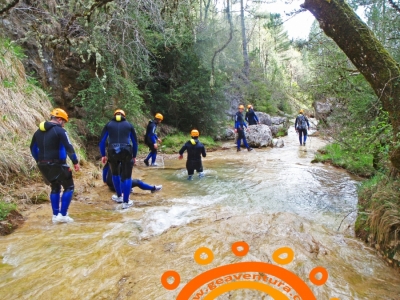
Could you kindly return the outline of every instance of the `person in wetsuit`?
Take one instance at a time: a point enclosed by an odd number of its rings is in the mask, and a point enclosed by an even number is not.
[[[59,108],[55,108],[51,113],[51,117],[50,121],[45,121],[40,123],[39,128],[34,134],[31,141],[30,148],[31,153],[36,162],[39,169],[46,183],[51,186],[50,200],[53,212],[52,223],[66,223],[73,222],[72,218],[68,216],[68,209],[72,199],[74,190],[74,185],[72,173],[70,168],[66,162],[67,155],[73,163],[75,171],[79,171],[80,168],[77,156],[66,131],[63,127],[68,120],[68,116],[66,112]],[[64,190],[61,196],[61,186]]]
[[[238,111],[235,116],[235,133],[238,133],[237,142],[237,152],[241,151],[241,141],[243,138],[243,143],[245,147],[246,147],[248,151],[252,151],[253,149],[247,144],[244,127],[248,128],[244,120],[243,114],[244,106],[239,104]]]
[[[143,190],[150,190],[152,194],[153,193],[154,193],[161,190],[162,189],[162,185],[150,185],[140,180],[136,179],[132,179],[131,193],[132,192],[134,187],[138,187]],[[106,163],[103,168],[102,177],[103,178],[103,182],[107,184],[109,188],[113,191],[115,191],[115,190],[112,178],[112,172],[109,171],[109,163]],[[122,202],[117,195],[112,195],[112,199],[117,202]]]
[[[254,110],[252,105],[250,103],[247,107],[248,109],[245,116],[245,120],[247,121],[249,125],[255,125],[260,124],[259,120]]]
[[[114,113],[114,118],[106,124],[102,131],[101,138],[99,145],[102,158],[101,160],[104,165],[108,160],[111,171],[114,188],[117,194],[117,202],[123,202],[122,207],[124,209],[128,208],[133,205],[133,201],[129,200],[129,196],[132,188],[132,178],[131,178],[133,166],[135,164],[138,147],[136,133],[133,125],[126,120],[126,116],[124,111],[118,108]],[[108,138],[107,157],[106,154],[106,144]]]
[[[149,160],[151,157],[151,166],[157,166],[156,160],[158,147],[157,140],[160,144],[162,141],[157,136],[155,132],[158,124],[162,122],[163,120],[163,115],[159,113],[158,112],[155,116],[154,120],[150,120],[148,124],[146,129],[145,140],[145,144],[149,147],[150,151],[144,162],[146,166],[149,166]]]
[[[198,139],[199,135],[199,131],[194,128],[191,132],[191,140],[187,141],[182,147],[179,152],[179,159],[183,159],[183,154],[186,150],[188,154],[187,157],[186,167],[188,174],[188,180],[192,180],[193,175],[195,170],[196,170],[200,178],[204,177],[202,162],[202,157],[206,157],[206,151],[204,146]]]
[[[309,127],[309,122],[306,116],[304,116],[304,112],[302,108],[299,112],[299,114],[296,118],[295,123],[295,129],[299,136],[299,139],[300,145],[306,146],[307,134],[308,134],[307,127],[309,131],[310,125]],[[302,138],[303,136],[303,140]]]

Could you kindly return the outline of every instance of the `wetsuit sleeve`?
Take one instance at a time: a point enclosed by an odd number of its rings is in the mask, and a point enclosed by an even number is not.
[[[59,128],[61,129],[60,132],[59,136],[60,138],[60,142],[62,143],[66,150],[68,157],[70,158],[74,165],[77,164],[78,164],[78,159],[74,149],[69,139],[68,133],[63,129]]]
[[[247,121],[249,121],[249,112],[250,111],[246,112],[245,119]]]
[[[184,155],[183,154],[187,149],[187,147],[186,142],[182,147],[179,152],[180,155]]]
[[[299,118],[297,115],[295,122],[295,126],[294,124],[295,130],[297,128],[298,118]]]
[[[259,123],[259,120],[255,112],[254,113],[254,118],[257,123]]]
[[[39,149],[36,142],[35,133],[34,136],[32,138],[30,146],[30,150],[32,155],[36,162],[38,161],[39,157]]]
[[[307,117],[305,117],[306,122],[308,127],[310,127],[309,122]]]
[[[135,159],[136,158],[138,149],[137,138],[136,132],[133,126],[133,124],[131,127],[130,138],[132,142],[133,151],[132,155]]]
[[[202,148],[202,157],[206,157],[206,151],[204,145]]]
[[[100,151],[102,157],[106,156],[106,143],[108,135],[108,131],[107,127],[108,123],[103,129],[102,131],[101,138],[99,145]]]

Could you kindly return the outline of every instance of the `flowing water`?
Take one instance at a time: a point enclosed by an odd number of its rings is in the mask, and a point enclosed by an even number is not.
[[[229,143],[229,149],[209,153],[204,161],[206,178],[187,181],[184,161],[159,156],[160,168],[136,167],[133,175],[151,184],[163,184],[162,191],[154,194],[136,189],[131,197],[136,202],[134,207],[123,211],[110,200],[112,193],[98,180],[91,183],[94,188],[76,187],[80,191],[78,199],[71,204],[70,214],[76,221],[71,224],[51,224],[50,204],[29,212],[24,226],[12,234],[0,239],[0,299],[175,299],[183,287],[194,277],[212,268],[242,262],[263,262],[279,265],[273,253],[279,248],[290,247],[294,253],[293,259],[283,267],[301,278],[311,289],[317,299],[400,299],[400,276],[362,242],[354,238],[353,226],[357,211],[356,191],[359,180],[344,171],[327,165],[310,163],[317,149],[325,144],[321,139],[310,137],[306,147],[299,147],[295,132],[291,127],[283,148],[256,149],[252,152],[243,151],[239,153]],[[264,292],[241,288],[221,294],[217,299],[274,299]],[[173,270],[180,274],[180,283],[176,289],[168,290],[161,285],[160,278],[166,270]],[[318,266],[325,268],[329,274],[327,282],[318,286],[309,280],[310,271]],[[195,262],[194,252],[201,247],[208,247],[213,253],[213,261],[205,266]],[[248,254],[242,257],[233,254],[231,247],[236,241],[245,241],[249,246]],[[287,293],[287,299],[301,299]],[[200,259],[208,258],[203,254]]]

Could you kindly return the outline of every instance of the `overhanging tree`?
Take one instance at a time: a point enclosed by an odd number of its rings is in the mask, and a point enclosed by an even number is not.
[[[373,33],[368,27],[345,2],[337,0],[306,0],[301,6],[309,11],[314,15],[325,34],[333,39],[355,66],[367,80],[382,103],[383,108],[389,113],[389,118],[393,129],[394,137],[390,160],[392,164],[392,175],[397,176],[400,171],[400,79],[400,69],[398,64],[378,40]]]

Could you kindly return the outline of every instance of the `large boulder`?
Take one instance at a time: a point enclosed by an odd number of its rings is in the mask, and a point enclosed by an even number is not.
[[[328,116],[330,115],[333,109],[333,105],[336,101],[336,99],[334,98],[326,98],[326,99],[319,101],[315,101],[313,104],[313,106],[315,110],[315,118],[318,120],[322,120],[326,121]]]
[[[274,125],[279,125],[288,123],[288,118],[286,117],[282,117],[277,116],[269,118],[271,119],[271,123]]]
[[[283,139],[278,139],[274,138],[272,142],[272,147],[280,148],[284,147],[284,143]]]
[[[233,129],[231,128],[226,128],[224,133],[222,137],[222,139],[227,140],[234,140],[235,138],[235,133]]]
[[[246,132],[246,137],[248,144],[252,147],[263,147],[272,146],[272,134],[270,129],[267,125],[261,124],[257,125],[252,125],[248,126],[248,130]]]
[[[279,136],[287,135],[288,134],[289,122],[287,117],[281,117],[275,116],[277,117],[271,117],[272,126],[269,126],[271,130],[273,136],[276,137],[278,136],[278,131],[280,134]]]
[[[286,136],[287,134],[287,130],[289,126],[288,118],[286,117],[282,117],[276,116],[272,117],[268,114],[261,112],[256,112],[256,114],[259,120],[260,124],[264,124],[268,126],[269,126],[270,129],[273,136],[275,137],[279,131],[283,133],[284,132]]]
[[[255,113],[257,116],[259,120],[260,124],[268,125],[268,126],[272,125],[272,121],[270,115],[263,112],[255,112]]]

